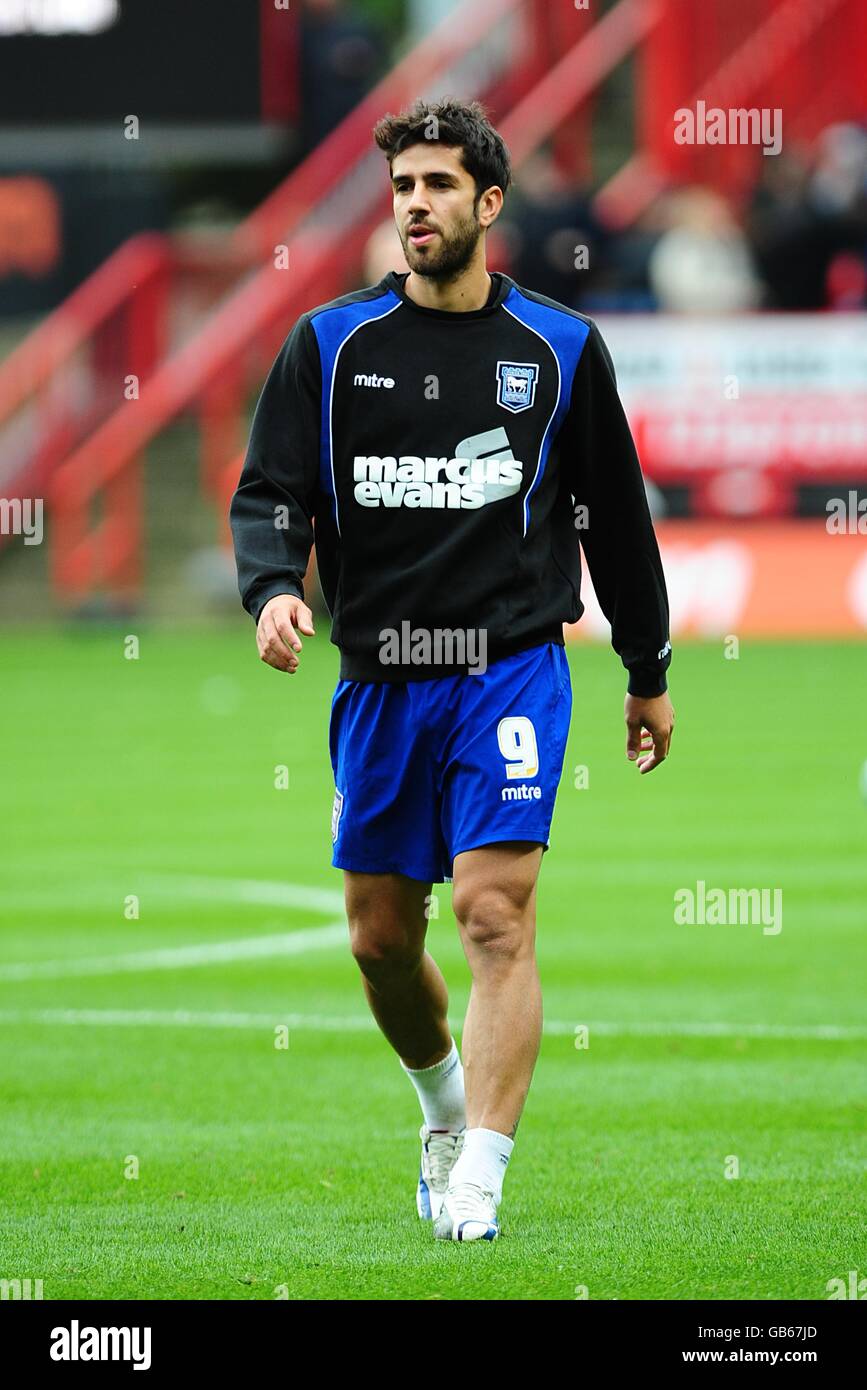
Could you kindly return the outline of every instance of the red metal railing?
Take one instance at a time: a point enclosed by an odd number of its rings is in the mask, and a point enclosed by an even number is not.
[[[7,498],[42,493],[60,462],[120,401],[140,390],[168,349],[165,330],[171,263],[171,244],[163,237],[144,233],[121,246],[97,271],[7,357],[0,372],[0,487]]]
[[[584,33],[542,77],[539,82],[501,123],[500,130],[508,146],[514,163],[518,165],[547,139],[564,128],[577,108],[582,107],[608,74],[647,37],[657,22],[660,12],[657,0],[622,0],[591,27],[585,27]]]

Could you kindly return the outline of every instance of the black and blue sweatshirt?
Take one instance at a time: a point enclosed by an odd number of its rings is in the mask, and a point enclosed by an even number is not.
[[[636,452],[616,387],[613,362],[593,321],[494,272],[488,304],[472,312],[450,312],[419,306],[404,293],[405,276],[392,271],[378,284],[317,307],[299,317],[274,362],[256,407],[245,463],[230,513],[243,605],[256,620],[269,598],[287,592],[304,598],[303,579],[314,542],[322,591],[332,619],[331,641],[341,650],[340,677],[377,682],[437,678],[466,666],[388,665],[380,659],[383,631],[477,630],[486,632],[487,662],[547,641],[564,642],[562,626],[582,616],[580,543],[633,695],[654,696],[665,690],[670,655],[667,589]]]

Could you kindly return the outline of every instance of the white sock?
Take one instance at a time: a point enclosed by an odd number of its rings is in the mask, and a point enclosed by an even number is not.
[[[449,1186],[453,1187],[462,1182],[469,1182],[493,1193],[497,1204],[501,1200],[504,1175],[515,1141],[499,1132],[483,1128],[467,1129],[462,1150],[450,1173]]]
[[[422,1069],[409,1069],[401,1059],[400,1064],[414,1085],[420,1101],[425,1122],[429,1129],[457,1133],[464,1129],[466,1125],[464,1082],[463,1070],[456,1044],[453,1038],[451,1051],[444,1059],[430,1067]]]

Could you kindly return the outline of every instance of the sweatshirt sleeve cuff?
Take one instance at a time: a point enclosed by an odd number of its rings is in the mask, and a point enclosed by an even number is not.
[[[634,668],[629,672],[628,693],[639,698],[654,698],[668,691],[666,671],[650,671],[639,668]]]
[[[257,624],[264,608],[271,599],[282,594],[291,594],[304,600],[303,588],[292,580],[288,580],[279,584],[275,584],[251,595],[247,607],[249,612]]]

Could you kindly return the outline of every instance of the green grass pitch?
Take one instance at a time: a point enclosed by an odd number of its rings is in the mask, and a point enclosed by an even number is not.
[[[867,1270],[865,1231],[865,956],[867,812],[858,785],[867,750],[864,646],[742,643],[739,660],[725,660],[721,641],[679,645],[670,675],[677,722],[671,762],[643,779],[623,757],[623,671],[608,648],[571,645],[574,704],[567,759],[537,905],[547,1032],[506,1181],[500,1241],[473,1247],[438,1243],[415,1215],[418,1104],[390,1049],[368,1020],[356,968],[340,933],[342,875],[330,867],[331,776],[326,730],[338,659],[322,621],[295,678],[276,674],[258,662],[250,623],[185,633],[141,629],[139,659],[125,659],[123,631],[4,633],[2,749],[3,860],[0,1007],[2,1126],[0,1278],[42,1279],[45,1299],[576,1299],[826,1299],[828,1280]],[[676,925],[673,894],[701,880],[713,886],[783,890],[783,930],[767,935],[760,925]],[[459,1030],[470,982],[443,884],[428,941],[450,984],[452,1024]],[[590,1024],[589,1048],[575,1049],[577,1024]],[[589,786],[575,787],[576,767],[588,768]],[[288,1047],[276,1047],[278,1025],[288,1024]],[[274,786],[279,766],[288,768],[288,789]]]

